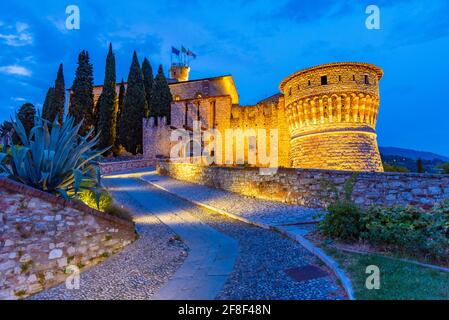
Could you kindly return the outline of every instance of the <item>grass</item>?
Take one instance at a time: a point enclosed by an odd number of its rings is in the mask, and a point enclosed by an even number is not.
[[[325,247],[326,252],[339,262],[340,266],[344,269],[347,275],[351,278],[355,293],[356,299],[361,300],[449,300],[449,273],[382,256],[375,254],[364,254],[344,252],[333,248]],[[365,281],[370,274],[365,273],[366,269],[368,265],[374,265],[379,267],[380,271],[380,289],[376,290],[368,290],[365,286]]]

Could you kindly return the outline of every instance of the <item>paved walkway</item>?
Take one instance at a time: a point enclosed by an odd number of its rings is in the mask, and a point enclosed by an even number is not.
[[[105,178],[102,183],[112,192],[122,190],[132,190],[131,196],[139,205],[144,207],[175,232],[190,249],[188,256],[181,268],[172,276],[170,281],[155,294],[151,299],[159,299],[168,300],[214,299],[223,286],[233,268],[237,255],[237,244],[235,240],[220,233],[201,221],[186,210],[172,205],[172,203],[165,201],[161,201],[161,190],[138,187],[140,183],[133,178]],[[135,220],[139,224],[139,217]]]
[[[274,220],[281,224],[286,224],[311,221],[317,210],[263,200],[261,205],[258,200],[198,185],[188,184],[158,175],[153,170],[137,170],[129,173],[109,176],[104,182],[112,192],[127,190],[132,198],[141,205],[145,205],[156,216],[181,236],[191,250],[185,263],[166,285],[152,298],[159,299],[203,299],[208,295],[207,299],[338,299],[343,297],[332,276],[301,282],[296,282],[285,273],[288,269],[312,265],[320,265],[319,261],[299,244],[274,232],[255,227],[200,208],[191,203],[194,199],[212,200],[215,207],[219,202],[232,209],[235,214],[249,213],[252,220],[260,209],[264,213],[261,221],[265,224]],[[170,194],[170,193],[189,200],[189,203]],[[148,182],[145,188],[140,187],[144,180]],[[204,190],[211,197],[205,197]],[[295,219],[291,219],[290,214],[294,215]]]
[[[138,171],[134,172],[144,180],[162,189],[195,203],[204,204],[231,214],[240,218],[245,221],[255,223],[262,226],[276,226],[294,224],[315,221],[319,220],[323,210],[315,209],[273,201],[258,199],[241,195],[223,190],[173,179],[169,177],[159,175],[150,169]]]
[[[135,213],[135,220],[140,238],[121,253],[86,271],[81,274],[81,290],[68,292],[63,286],[51,289],[33,297],[35,299],[234,299],[344,299],[344,295],[330,272],[321,265],[320,261],[296,242],[276,232],[253,226],[197,206],[150,184],[164,182],[167,188],[170,181],[153,173],[139,171],[132,174],[113,175],[106,177],[103,181],[118,202],[125,205]],[[308,280],[293,279],[289,272],[312,266],[320,266],[322,275]],[[190,193],[200,196],[198,186],[194,185],[190,187]],[[301,217],[307,217],[300,214],[301,208],[288,207]],[[173,232],[177,234],[183,242],[168,240],[173,237]],[[161,226],[172,229],[172,233],[161,232]],[[187,257],[181,254],[183,250],[189,251]],[[258,201],[253,199],[250,203],[256,206]],[[165,266],[160,259],[168,259]],[[243,206],[242,200],[238,200],[239,205]]]

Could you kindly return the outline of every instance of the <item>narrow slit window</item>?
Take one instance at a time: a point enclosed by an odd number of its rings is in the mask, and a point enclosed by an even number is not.
[[[366,83],[367,85],[370,84],[369,81],[368,75],[365,75],[364,78],[365,85]]]

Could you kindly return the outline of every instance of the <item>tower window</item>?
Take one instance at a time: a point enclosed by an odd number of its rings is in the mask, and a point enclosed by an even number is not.
[[[369,85],[367,84],[369,84],[369,79],[367,74],[366,76],[365,74],[364,79],[365,84]]]
[[[338,76],[338,81],[341,82],[341,75]]]
[[[311,84],[311,81],[309,79],[308,81],[308,86],[312,85]]]
[[[353,75],[353,81],[356,81],[355,75]]]
[[[288,92],[288,96],[291,96],[292,94],[292,88],[290,87]]]
[[[327,76],[321,76],[321,85],[327,85],[328,83],[328,81]]]

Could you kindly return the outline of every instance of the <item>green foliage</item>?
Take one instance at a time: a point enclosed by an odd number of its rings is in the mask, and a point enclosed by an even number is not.
[[[54,87],[50,87],[47,92],[43,106],[42,111],[42,117],[47,120],[51,119],[50,118],[50,114],[52,113],[52,104],[54,96],[54,91],[55,91]]]
[[[82,122],[75,125],[73,117],[68,116],[65,123],[60,125],[56,118],[49,131],[49,123],[39,116],[35,116],[35,125],[28,136],[23,125],[16,113],[16,120],[13,125],[15,130],[20,138],[23,147],[11,146],[10,167],[4,164],[8,157],[7,153],[0,153],[0,169],[3,174],[32,187],[45,191],[59,194],[66,198],[73,195],[82,190],[86,189],[96,192],[99,181],[99,172],[93,161],[105,150],[98,151],[93,149],[98,140],[98,136],[88,140],[92,130],[85,136],[78,135]]]
[[[128,77],[128,85],[124,101],[123,109],[120,118],[120,137],[119,141],[127,151],[136,154],[142,150],[142,133],[143,125],[142,120],[144,116],[144,112],[147,108],[147,104],[145,96],[145,91],[142,72],[138,60],[136,52],[134,50],[133,58]]]
[[[385,172],[401,172],[406,173],[404,172],[409,172],[409,171],[406,167],[394,165],[387,163],[383,163],[383,167]]]
[[[61,62],[58,70],[57,77],[55,81],[54,91],[50,92],[51,98],[51,103],[48,104],[48,108],[45,109],[43,117],[51,123],[52,123],[56,118],[61,125],[63,121],[65,102],[65,88],[63,70],[63,66]]]
[[[83,190],[77,194],[77,199],[81,201],[90,207],[101,211],[105,211],[105,209],[111,205],[113,200],[112,199],[111,195],[105,191],[99,191],[99,195],[90,190]]]
[[[124,86],[124,81],[122,78],[119,91],[118,102],[116,117],[116,124],[115,128],[116,130],[113,150],[114,156],[119,156],[124,150],[123,146],[120,143],[120,121],[123,108],[124,100],[126,92],[125,85]]]
[[[89,57],[88,52],[83,50],[78,57],[78,65],[72,87],[73,92],[70,99],[69,113],[75,120],[76,125],[82,121],[83,121],[79,134],[84,135],[94,126],[94,120],[93,111],[94,107],[93,96],[93,69],[92,65],[89,61]]]
[[[32,128],[33,128],[34,124],[34,119],[36,112],[35,107],[33,104],[29,103],[24,103],[21,107],[18,112],[18,117],[19,119],[22,123],[24,127],[26,134],[29,135]]]
[[[420,173],[424,173],[425,171],[422,159],[418,159],[417,162],[417,172]]]
[[[322,181],[322,187],[333,194],[333,201],[328,205],[327,210],[328,212],[321,222],[319,227],[323,232],[327,236],[344,240],[353,240],[358,239],[361,231],[361,209],[353,203],[352,198],[353,191],[357,176],[357,174],[353,174],[350,178],[346,180],[343,186],[343,194],[341,195],[336,186],[329,181],[325,180]]]
[[[344,200],[342,201],[338,201],[330,204],[327,209],[328,213],[321,222],[319,227],[325,235],[334,238],[345,240],[357,240],[359,237],[362,229],[361,222],[361,209],[357,207],[354,203]]]
[[[328,182],[323,184],[335,194],[334,200],[327,208],[328,212],[319,225],[320,230],[328,237],[349,241],[363,240],[373,244],[391,246],[412,255],[418,254],[441,260],[447,259],[449,244],[449,201],[445,201],[437,205],[429,212],[413,207],[382,207],[374,206],[364,211],[352,202],[352,196],[356,175],[354,175],[345,182],[343,196],[339,195],[337,188]]]
[[[161,117],[165,116],[169,125],[171,120],[170,117],[172,97],[166,78],[163,71],[162,65],[160,65],[154,83],[152,101],[151,108],[152,108],[151,112],[152,116]]]
[[[445,174],[449,174],[449,162],[448,162],[438,165],[438,168],[441,169],[442,172],[441,173]]]
[[[107,53],[104,83],[98,110],[98,132],[100,133],[99,148],[105,148],[113,145],[115,140],[116,126],[117,101],[116,86],[116,70],[115,57],[112,48],[112,44],[110,44],[108,54]]]
[[[361,238],[375,244],[396,246],[401,249],[412,254],[421,253],[425,255],[429,255],[433,258],[442,259],[447,255],[449,241],[447,232],[449,227],[449,215],[443,211],[449,209],[449,206],[441,208],[437,207],[431,212],[425,212],[419,208],[398,206],[389,208],[377,207],[372,207],[365,212],[362,217],[362,223],[364,230],[361,234]]]
[[[13,142],[14,134],[14,130],[12,122],[6,121],[5,121],[1,124],[0,129],[0,142],[2,145],[2,151],[4,148],[8,148],[11,143],[15,143]]]
[[[152,114],[152,95],[154,83],[153,73],[151,65],[148,59],[145,57],[143,62],[142,65],[142,70],[144,83],[146,100],[147,102],[147,107],[145,111],[144,110],[144,115],[146,118],[150,116],[154,116]]]

